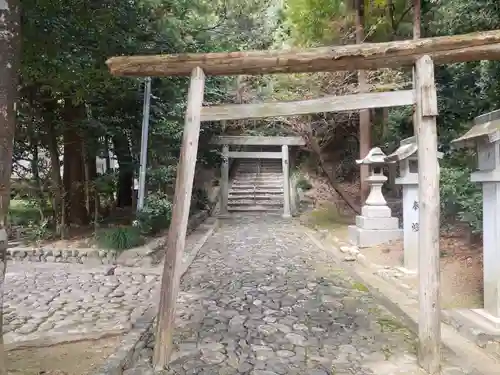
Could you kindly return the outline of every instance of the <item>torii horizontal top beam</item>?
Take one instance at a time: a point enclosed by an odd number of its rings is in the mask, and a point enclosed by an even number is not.
[[[288,137],[272,136],[218,136],[213,138],[210,142],[211,144],[220,145],[242,145],[265,146],[278,146],[282,145],[295,146],[301,146],[305,145],[305,141],[302,137],[292,136]]]
[[[427,54],[438,64],[479,60],[500,60],[500,30],[451,36],[366,44],[314,48],[304,50],[258,51],[164,55],[138,56],[126,56],[112,57],[106,61],[111,73],[118,76],[188,76],[194,68],[199,67],[208,75],[228,75],[286,73],[369,70],[384,68],[394,68],[413,65],[418,58]]]

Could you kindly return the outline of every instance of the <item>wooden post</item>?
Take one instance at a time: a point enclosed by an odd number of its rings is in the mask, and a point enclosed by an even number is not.
[[[289,151],[287,145],[282,145],[282,159],[283,179],[284,201],[284,207],[283,218],[291,218],[290,203],[290,180],[289,157]]]
[[[162,370],[167,366],[172,348],[172,336],[174,327],[176,302],[180,281],[180,274],[188,221],[196,162],[200,127],[201,111],[204,94],[205,74],[201,68],[196,68],[192,71],[186,111],[184,131],[176,181],[172,219],[169,231],[161,287],[160,303],[157,321],[156,338],[153,363],[156,370]]]
[[[223,159],[221,169],[221,174],[220,197],[220,215],[226,215],[228,211],[228,205],[229,183],[229,145],[223,145],[222,154]]]
[[[371,148],[371,132],[370,111],[367,109],[362,109],[359,113],[359,155],[360,159],[365,158]],[[356,44],[362,44],[365,38],[364,31],[365,14],[364,4],[364,0],[355,0],[356,12]],[[362,204],[365,201],[369,193],[369,188],[367,180],[370,174],[368,165],[360,165],[360,200]],[[362,70],[358,70],[358,87],[361,94],[367,90],[367,81],[366,72]]]
[[[420,366],[431,375],[438,374],[440,369],[440,349],[441,337],[440,306],[440,258],[439,243],[440,215],[439,184],[439,173],[437,147],[437,140],[436,117],[438,113],[436,89],[434,78],[434,65],[430,56],[426,55],[417,60],[415,68],[415,92],[417,101],[414,128],[418,143],[418,155],[419,167],[418,171],[419,191],[419,243],[418,247],[419,295],[419,341],[418,356]]]

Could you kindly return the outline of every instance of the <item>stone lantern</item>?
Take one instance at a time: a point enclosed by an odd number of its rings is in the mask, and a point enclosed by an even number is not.
[[[477,151],[478,170],[471,175],[471,181],[481,183],[483,192],[483,263],[484,285],[484,309],[475,311],[497,328],[500,328],[500,207],[500,110],[492,112],[475,118],[473,127],[464,135],[452,142],[460,147],[475,147]]]
[[[391,211],[387,204],[382,192],[382,186],[387,181],[387,177],[383,175],[382,168],[386,163],[386,156],[379,147],[371,149],[364,159],[355,161],[361,165],[368,165],[370,169],[370,176],[366,179],[370,188],[370,192],[362,209],[361,215],[356,216],[356,225],[349,226],[349,239],[351,243],[361,248],[374,246],[401,238],[403,232],[399,228],[398,219],[391,216]]]

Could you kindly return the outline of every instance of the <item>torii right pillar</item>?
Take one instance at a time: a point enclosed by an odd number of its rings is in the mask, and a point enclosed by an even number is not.
[[[436,375],[440,373],[441,349],[440,265],[439,236],[440,226],[439,171],[437,149],[437,133],[436,118],[438,114],[437,96],[434,75],[434,64],[430,56],[424,55],[415,62],[415,93],[416,101],[414,121],[414,132],[417,138],[419,167],[418,171],[419,199],[418,274],[419,283],[418,358],[420,366],[431,375]]]

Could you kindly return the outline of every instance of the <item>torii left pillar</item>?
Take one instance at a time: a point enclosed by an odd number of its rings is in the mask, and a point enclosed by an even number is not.
[[[283,181],[283,189],[284,205],[283,218],[289,218],[291,217],[290,182],[290,175],[289,156],[289,152],[288,145],[282,145],[282,159]]]

